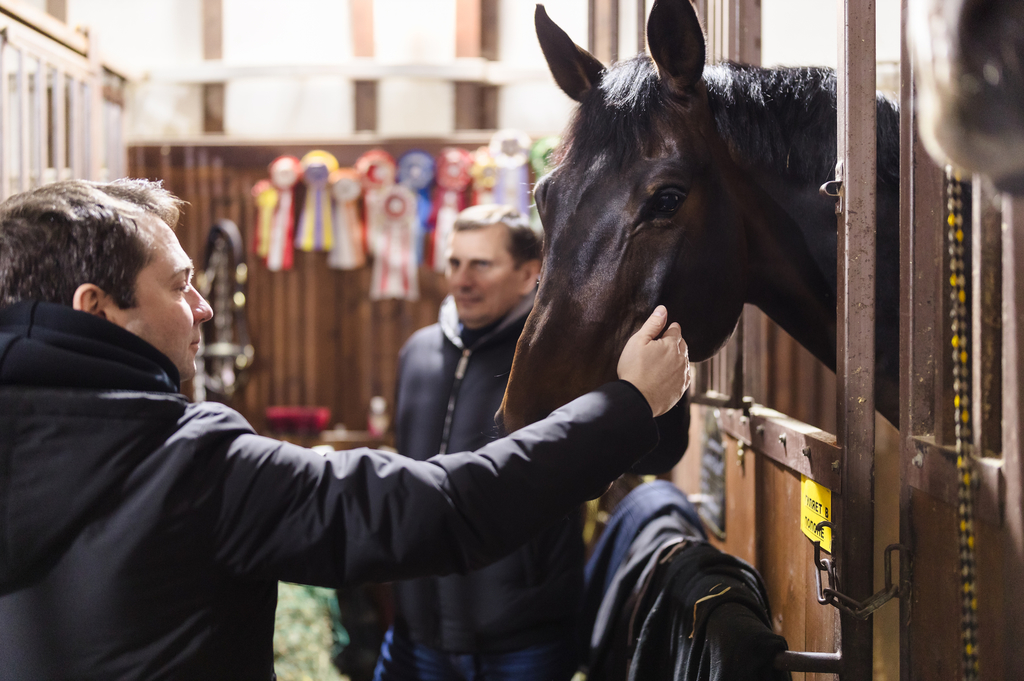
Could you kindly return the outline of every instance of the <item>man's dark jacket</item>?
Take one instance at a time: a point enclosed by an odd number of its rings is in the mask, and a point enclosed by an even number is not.
[[[272,641],[277,579],[329,586],[367,580],[382,581],[476,569],[509,552],[587,498],[597,496],[608,483],[655,444],[657,433],[648,404],[634,387],[620,380],[579,399],[546,419],[474,454],[454,454],[424,462],[364,449],[326,455],[258,436],[238,413],[215,403],[190,404],[177,393],[178,374],[167,358],[139,338],[103,320],[56,305],[20,303],[0,311],[0,679],[272,679]]]
[[[578,515],[572,514],[558,520],[512,554],[491,565],[471,573],[418,579],[394,584],[397,628],[417,643],[453,653],[488,653],[503,652],[571,637],[581,591],[584,554]],[[459,322],[454,302],[450,297],[442,304],[438,323],[415,333],[401,350],[398,377],[395,430],[397,451],[414,459],[425,460],[441,452],[474,450],[499,437],[493,416],[501,404],[517,342],[535,298],[532,292],[492,330],[466,348],[459,332]],[[517,515],[534,501],[524,496],[509,513]]]

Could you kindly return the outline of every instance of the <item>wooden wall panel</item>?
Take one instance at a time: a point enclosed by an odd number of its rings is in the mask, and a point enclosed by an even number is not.
[[[758,562],[757,547],[758,522],[756,501],[758,492],[756,485],[759,456],[745,448],[741,462],[738,440],[724,435],[725,455],[726,521],[726,539],[722,541],[712,536],[711,543],[723,551],[739,557],[756,566]],[[689,495],[698,495],[701,491],[700,485],[702,442],[706,411],[714,408],[701,405],[691,405],[691,416],[688,448],[679,464],[671,471],[670,478],[673,483]]]
[[[813,581],[813,573],[809,570],[810,560],[807,556],[808,540],[799,529],[800,478],[766,457],[762,457],[758,487],[757,521],[759,525],[758,564],[770,593],[774,630],[785,636],[792,650],[805,650],[808,610],[806,602],[811,591],[808,576]]]
[[[833,434],[836,428],[836,374],[819,361],[776,324],[768,319],[765,332],[764,363],[767,375],[764,381],[764,405]]]
[[[725,436],[726,452],[726,509],[727,525],[726,540],[720,548],[755,565],[760,561],[757,554],[758,530],[756,510],[760,491],[757,487],[758,472],[762,459],[749,449],[743,449],[741,460],[739,441]]]

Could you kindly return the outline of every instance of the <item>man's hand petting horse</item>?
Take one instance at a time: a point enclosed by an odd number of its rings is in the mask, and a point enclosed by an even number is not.
[[[679,324],[673,322],[659,339],[667,319],[667,309],[660,304],[639,330],[627,341],[617,364],[617,377],[633,384],[646,398],[655,416],[660,416],[673,407],[682,396],[690,382],[690,368],[686,342],[682,339]]]

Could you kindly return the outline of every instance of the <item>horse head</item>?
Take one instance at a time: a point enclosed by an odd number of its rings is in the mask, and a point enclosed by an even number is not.
[[[739,318],[746,295],[745,238],[739,213],[742,197],[722,198],[733,191],[728,149],[715,129],[702,76],[705,64],[705,39],[696,13],[688,0],[657,0],[646,28],[651,53],[605,67],[568,37],[538,5],[535,18],[540,44],[556,83],[579,104],[557,156],[555,169],[537,183],[535,198],[545,231],[543,274],[535,305],[519,341],[500,417],[509,432],[542,417],[564,403],[616,377],[616,362],[625,343],[659,302],[668,306],[669,320],[679,322],[693,362],[709,358],[727,341]]]

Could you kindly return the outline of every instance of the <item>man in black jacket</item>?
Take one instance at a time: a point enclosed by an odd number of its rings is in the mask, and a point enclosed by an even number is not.
[[[423,462],[366,449],[321,455],[257,435],[239,414],[217,403],[190,404],[177,392],[180,378],[192,376],[200,325],[212,312],[191,284],[192,266],[170,229],[178,220],[178,200],[152,183],[137,181],[100,184],[68,180],[14,196],[0,208],[0,679],[273,679],[272,638],[278,579],[328,586],[473,570],[507,554],[585,499],[594,496],[658,440],[653,418],[676,403],[689,377],[684,347],[675,324],[658,340],[666,319],[661,306],[626,346],[619,364],[620,379],[567,405],[547,419],[473,453],[455,454]]]
[[[464,210],[457,219],[446,255],[450,296],[442,303],[438,323],[416,332],[401,350],[396,395],[395,435],[398,453],[421,461],[446,452],[478,449],[499,436],[493,417],[503,398],[518,338],[532,308],[541,260],[541,240],[516,208],[482,204]],[[385,637],[374,680],[378,681],[568,680],[575,671],[574,622],[582,586],[583,545],[576,515],[559,519],[509,556],[481,569],[465,574],[431,577],[394,583],[395,624]]]

